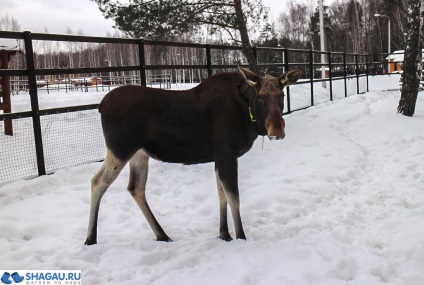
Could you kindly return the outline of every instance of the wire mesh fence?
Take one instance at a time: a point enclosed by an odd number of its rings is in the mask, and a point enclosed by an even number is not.
[[[76,166],[84,164],[103,160],[105,155],[105,145],[101,128],[100,115],[96,109],[86,110],[66,113],[52,114],[41,116],[42,137],[45,163],[46,173],[52,173],[59,169]],[[0,156],[1,168],[0,183],[20,178],[28,179],[38,177],[37,161],[34,138],[32,118],[26,118],[12,119],[13,129],[13,136],[4,135],[4,123],[0,121]]]
[[[0,144],[1,148],[0,153],[1,172],[0,179],[0,183],[20,178],[33,178],[38,176],[37,164],[37,160],[35,152],[34,133],[32,125],[32,118],[21,118],[12,120],[13,128],[13,136],[5,135],[4,128],[4,121],[0,121]]]
[[[105,146],[101,127],[100,116],[97,109],[87,110],[74,112],[46,115],[41,117],[41,123],[46,172],[51,173],[58,169],[99,161],[105,158]]]

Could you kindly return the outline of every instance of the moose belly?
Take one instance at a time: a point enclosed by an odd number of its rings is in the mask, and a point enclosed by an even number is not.
[[[151,157],[160,161],[172,163],[193,164],[205,163],[213,161],[213,153],[211,148],[208,144],[195,142],[171,141],[167,141],[159,140],[154,143],[144,147],[145,152]]]

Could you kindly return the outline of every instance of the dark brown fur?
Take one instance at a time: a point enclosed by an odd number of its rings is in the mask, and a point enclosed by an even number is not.
[[[246,98],[255,95],[254,88],[249,87],[241,75],[234,73],[221,73],[193,89],[185,91],[167,91],[139,86],[123,86],[112,91],[105,96],[99,108],[107,147],[119,158],[123,160],[129,160],[138,149],[142,148],[151,156],[165,162],[172,162],[188,164],[210,162],[214,161],[215,150],[222,145],[226,145],[231,153],[236,156],[250,148],[257,136],[254,124],[250,121],[248,105]]]

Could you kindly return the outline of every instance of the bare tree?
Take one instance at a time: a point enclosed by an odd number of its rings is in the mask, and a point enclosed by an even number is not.
[[[20,23],[19,25],[18,19],[17,19],[13,17],[9,17],[8,13],[4,16],[0,16],[0,30],[7,31],[17,31],[21,30]]]
[[[310,19],[312,12],[311,8],[307,5],[303,3],[296,3],[292,0],[287,4],[287,11],[281,13],[278,19],[278,31],[282,38],[289,40],[291,43],[290,47],[297,48],[305,48],[307,43],[310,41],[311,37],[310,22],[304,19]]]

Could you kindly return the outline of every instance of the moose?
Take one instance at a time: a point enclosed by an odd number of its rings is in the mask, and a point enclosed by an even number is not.
[[[115,89],[106,94],[99,106],[104,137],[107,149],[105,159],[99,171],[91,180],[91,200],[88,232],[85,245],[97,244],[97,226],[100,203],[105,192],[117,177],[125,165],[129,162],[130,168],[128,190],[146,218],[158,241],[172,241],[159,224],[147,203],[145,192],[148,173],[148,162],[150,158],[170,163],[194,164],[214,162],[219,199],[220,215],[219,238],[226,241],[233,240],[228,230],[227,213],[227,204],[230,207],[234,223],[236,239],[246,239],[241,220],[238,181],[238,158],[249,150],[258,136],[267,136],[271,139],[283,139],[285,135],[285,122],[282,116],[284,95],[283,88],[293,84],[298,80],[302,72],[302,68],[294,68],[284,73],[278,78],[268,75],[264,77],[259,76],[245,68],[239,67],[239,73],[223,72],[210,77],[192,89],[183,91],[164,90],[132,85],[123,86]]]

